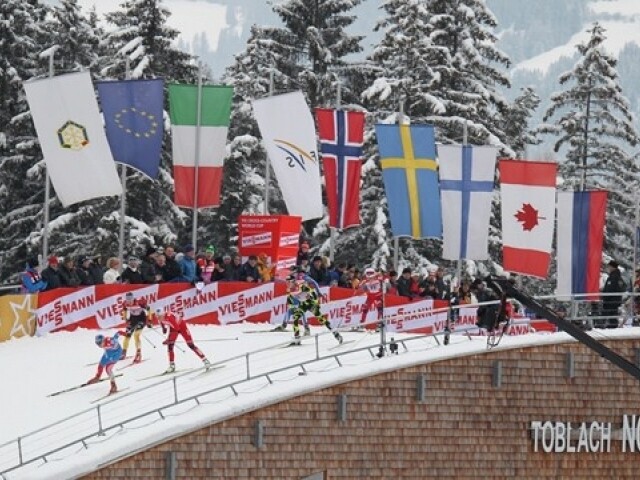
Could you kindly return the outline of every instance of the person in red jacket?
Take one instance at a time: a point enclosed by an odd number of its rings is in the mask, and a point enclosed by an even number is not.
[[[359,290],[366,294],[367,299],[362,311],[362,316],[360,322],[362,324],[366,323],[366,317],[369,311],[374,310],[378,312],[378,319],[380,318],[383,307],[383,278],[371,267],[365,269],[364,274],[364,279],[359,286]]]
[[[162,327],[163,334],[168,332],[168,338],[162,343],[168,346],[169,367],[165,373],[171,373],[175,372],[175,360],[174,346],[177,339],[178,335],[182,336],[190,349],[202,360],[206,368],[210,368],[210,363],[203,353],[194,343],[186,322],[183,318],[177,316],[171,312],[167,312],[157,309],[155,315],[156,322]]]

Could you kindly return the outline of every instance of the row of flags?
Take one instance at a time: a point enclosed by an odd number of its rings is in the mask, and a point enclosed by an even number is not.
[[[37,132],[54,187],[64,207],[94,197],[123,194],[114,162],[124,163],[155,179],[158,174],[164,131],[164,85],[162,79],[98,82],[97,88],[104,119],[104,126],[88,71],[26,82],[25,89]],[[378,124],[376,129],[382,172],[393,235],[417,238],[442,238],[444,259],[487,260],[488,240],[497,151],[494,146],[436,145],[434,129],[432,125]],[[301,91],[263,98],[253,102],[254,114],[289,213],[307,220],[323,216],[319,160],[323,161],[330,226],[341,229],[359,224],[360,187],[365,123],[364,112],[319,108],[314,119]],[[499,163],[502,203],[503,266],[506,271],[546,278],[549,267],[557,207],[558,294],[597,292],[606,206],[606,192],[556,192],[556,164],[502,159]],[[170,84],[168,88],[172,135],[175,193],[175,203],[181,207],[201,208],[219,205],[223,169],[233,92],[232,87]]]
[[[111,81],[98,82],[97,87],[102,117],[89,72],[80,72],[26,82],[24,86],[35,126],[49,173],[59,199],[65,207],[88,199],[122,194],[122,188],[116,168],[116,162],[127,165],[154,179],[158,177],[164,132],[164,84],[163,79]],[[226,152],[226,144],[233,90],[230,86],[201,86],[172,84],[168,86],[172,132],[175,196],[176,205],[189,208],[201,208],[219,205],[223,162]]]

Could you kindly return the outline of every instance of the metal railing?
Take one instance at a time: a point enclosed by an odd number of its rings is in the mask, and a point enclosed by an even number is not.
[[[0,445],[0,477],[7,479],[6,475],[36,462],[48,463],[55,454],[81,447],[88,449],[91,440],[105,436],[114,430],[120,430],[128,426],[134,426],[145,420],[150,421],[166,419],[169,409],[180,410],[179,406],[198,405],[216,403],[232,396],[242,395],[241,386],[245,384],[264,382],[261,388],[280,380],[279,375],[292,370],[299,370],[299,374],[306,374],[310,365],[327,363],[326,367],[341,367],[345,364],[344,357],[368,351],[371,360],[378,359],[380,342],[361,347],[355,345],[335,353],[321,354],[319,340],[328,333],[314,335],[315,352],[301,353],[302,359],[275,369],[264,368],[267,353],[272,358],[278,348],[287,344],[279,344],[239,355],[211,364],[214,372],[224,372],[221,366],[243,365],[243,374],[219,385],[203,387],[201,382],[190,382],[197,376],[212,375],[211,379],[220,377],[204,368],[178,373],[169,378],[104,401],[90,408]],[[385,347],[393,343],[402,346],[405,352],[409,351],[408,343],[434,338],[436,347],[442,344],[438,337],[446,334],[442,332],[437,334],[419,335],[387,342]],[[153,407],[148,406],[149,398],[153,398]],[[365,333],[362,338],[371,337]]]

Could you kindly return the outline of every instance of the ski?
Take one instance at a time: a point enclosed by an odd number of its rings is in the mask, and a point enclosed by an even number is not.
[[[355,340],[348,340],[340,343],[331,347],[328,347],[327,350],[331,351],[341,347],[355,342]]]
[[[124,391],[129,390],[130,387],[125,387],[113,393],[109,393],[91,401],[89,403],[94,404],[113,396],[118,394]]]
[[[146,359],[143,359],[139,362],[131,362],[125,365],[115,369],[118,371],[120,371],[136,365],[137,365],[146,361]]]
[[[47,397],[51,397],[59,395],[65,393],[77,390],[85,387],[91,385],[106,381],[106,380],[110,380],[110,379],[107,375],[107,377],[101,379],[96,382],[92,383],[86,383],[58,391],[47,395]],[[124,374],[116,374],[115,377],[120,377]]]
[[[270,330],[252,330],[241,332],[244,334],[250,334],[269,333],[285,333],[289,332],[290,334],[290,331],[286,330],[268,329]]]
[[[311,346],[314,344],[306,343],[300,343],[293,341],[292,342],[282,345],[278,346],[278,348],[283,348],[296,347],[307,346]]]
[[[150,379],[157,378],[165,376],[168,376],[179,373],[185,373],[192,370],[196,370],[193,368],[186,368],[184,369],[177,369],[172,372],[170,372],[166,371],[161,373],[148,376],[136,379],[138,381],[142,381]]]
[[[190,377],[190,379],[196,379],[207,374],[220,369],[226,367],[226,365],[222,364],[218,365],[214,365],[204,369],[204,371],[198,373]]]

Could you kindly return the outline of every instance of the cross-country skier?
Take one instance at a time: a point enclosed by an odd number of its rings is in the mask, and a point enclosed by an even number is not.
[[[171,373],[175,372],[175,361],[174,347],[178,334],[182,336],[190,349],[202,360],[206,368],[210,368],[210,363],[203,353],[194,343],[186,322],[182,317],[178,318],[175,314],[157,309],[154,317],[161,327],[163,334],[169,333],[167,338],[163,343],[168,347],[169,367],[164,373]]]
[[[366,268],[364,274],[364,279],[360,284],[358,288],[366,294],[366,302],[363,309],[360,323],[363,324],[366,322],[366,316],[370,310],[375,309],[378,313],[378,319],[383,307],[383,296],[382,277],[372,268]]]
[[[97,383],[100,379],[102,374],[105,370],[110,379],[110,388],[109,395],[116,393],[118,391],[113,370],[114,366],[122,356],[122,348],[118,340],[120,332],[117,332],[116,334],[110,337],[99,334],[95,336],[95,341],[96,345],[105,350],[98,364],[96,375],[89,380],[86,384],[92,384]]]
[[[299,299],[294,295],[299,291],[299,286],[296,281],[296,276],[292,274],[286,278],[287,290],[287,295],[286,304],[287,310],[282,324],[274,329],[274,331],[285,331],[289,320],[293,315],[294,310],[298,307],[300,303]],[[302,319],[304,327],[304,336],[310,336],[311,334],[306,315],[302,314]]]
[[[300,344],[300,319],[304,317],[305,312],[311,312],[313,316],[317,318],[321,325],[325,326],[331,331],[338,342],[342,343],[343,339],[339,332],[333,330],[328,320],[327,315],[322,314],[320,308],[320,290],[318,284],[308,275],[304,273],[299,273],[295,281],[296,286],[290,290],[288,297],[288,303],[293,306],[292,312],[293,320],[294,340],[291,344]]]
[[[141,352],[141,342],[140,337],[142,329],[148,324],[148,315],[150,310],[144,298],[140,298],[135,300],[132,292],[128,292],[125,297],[124,307],[122,311],[122,317],[127,323],[125,339],[123,343],[122,360],[126,357],[127,352],[131,336],[133,336],[136,349],[136,354],[132,363],[139,363],[142,361]]]

